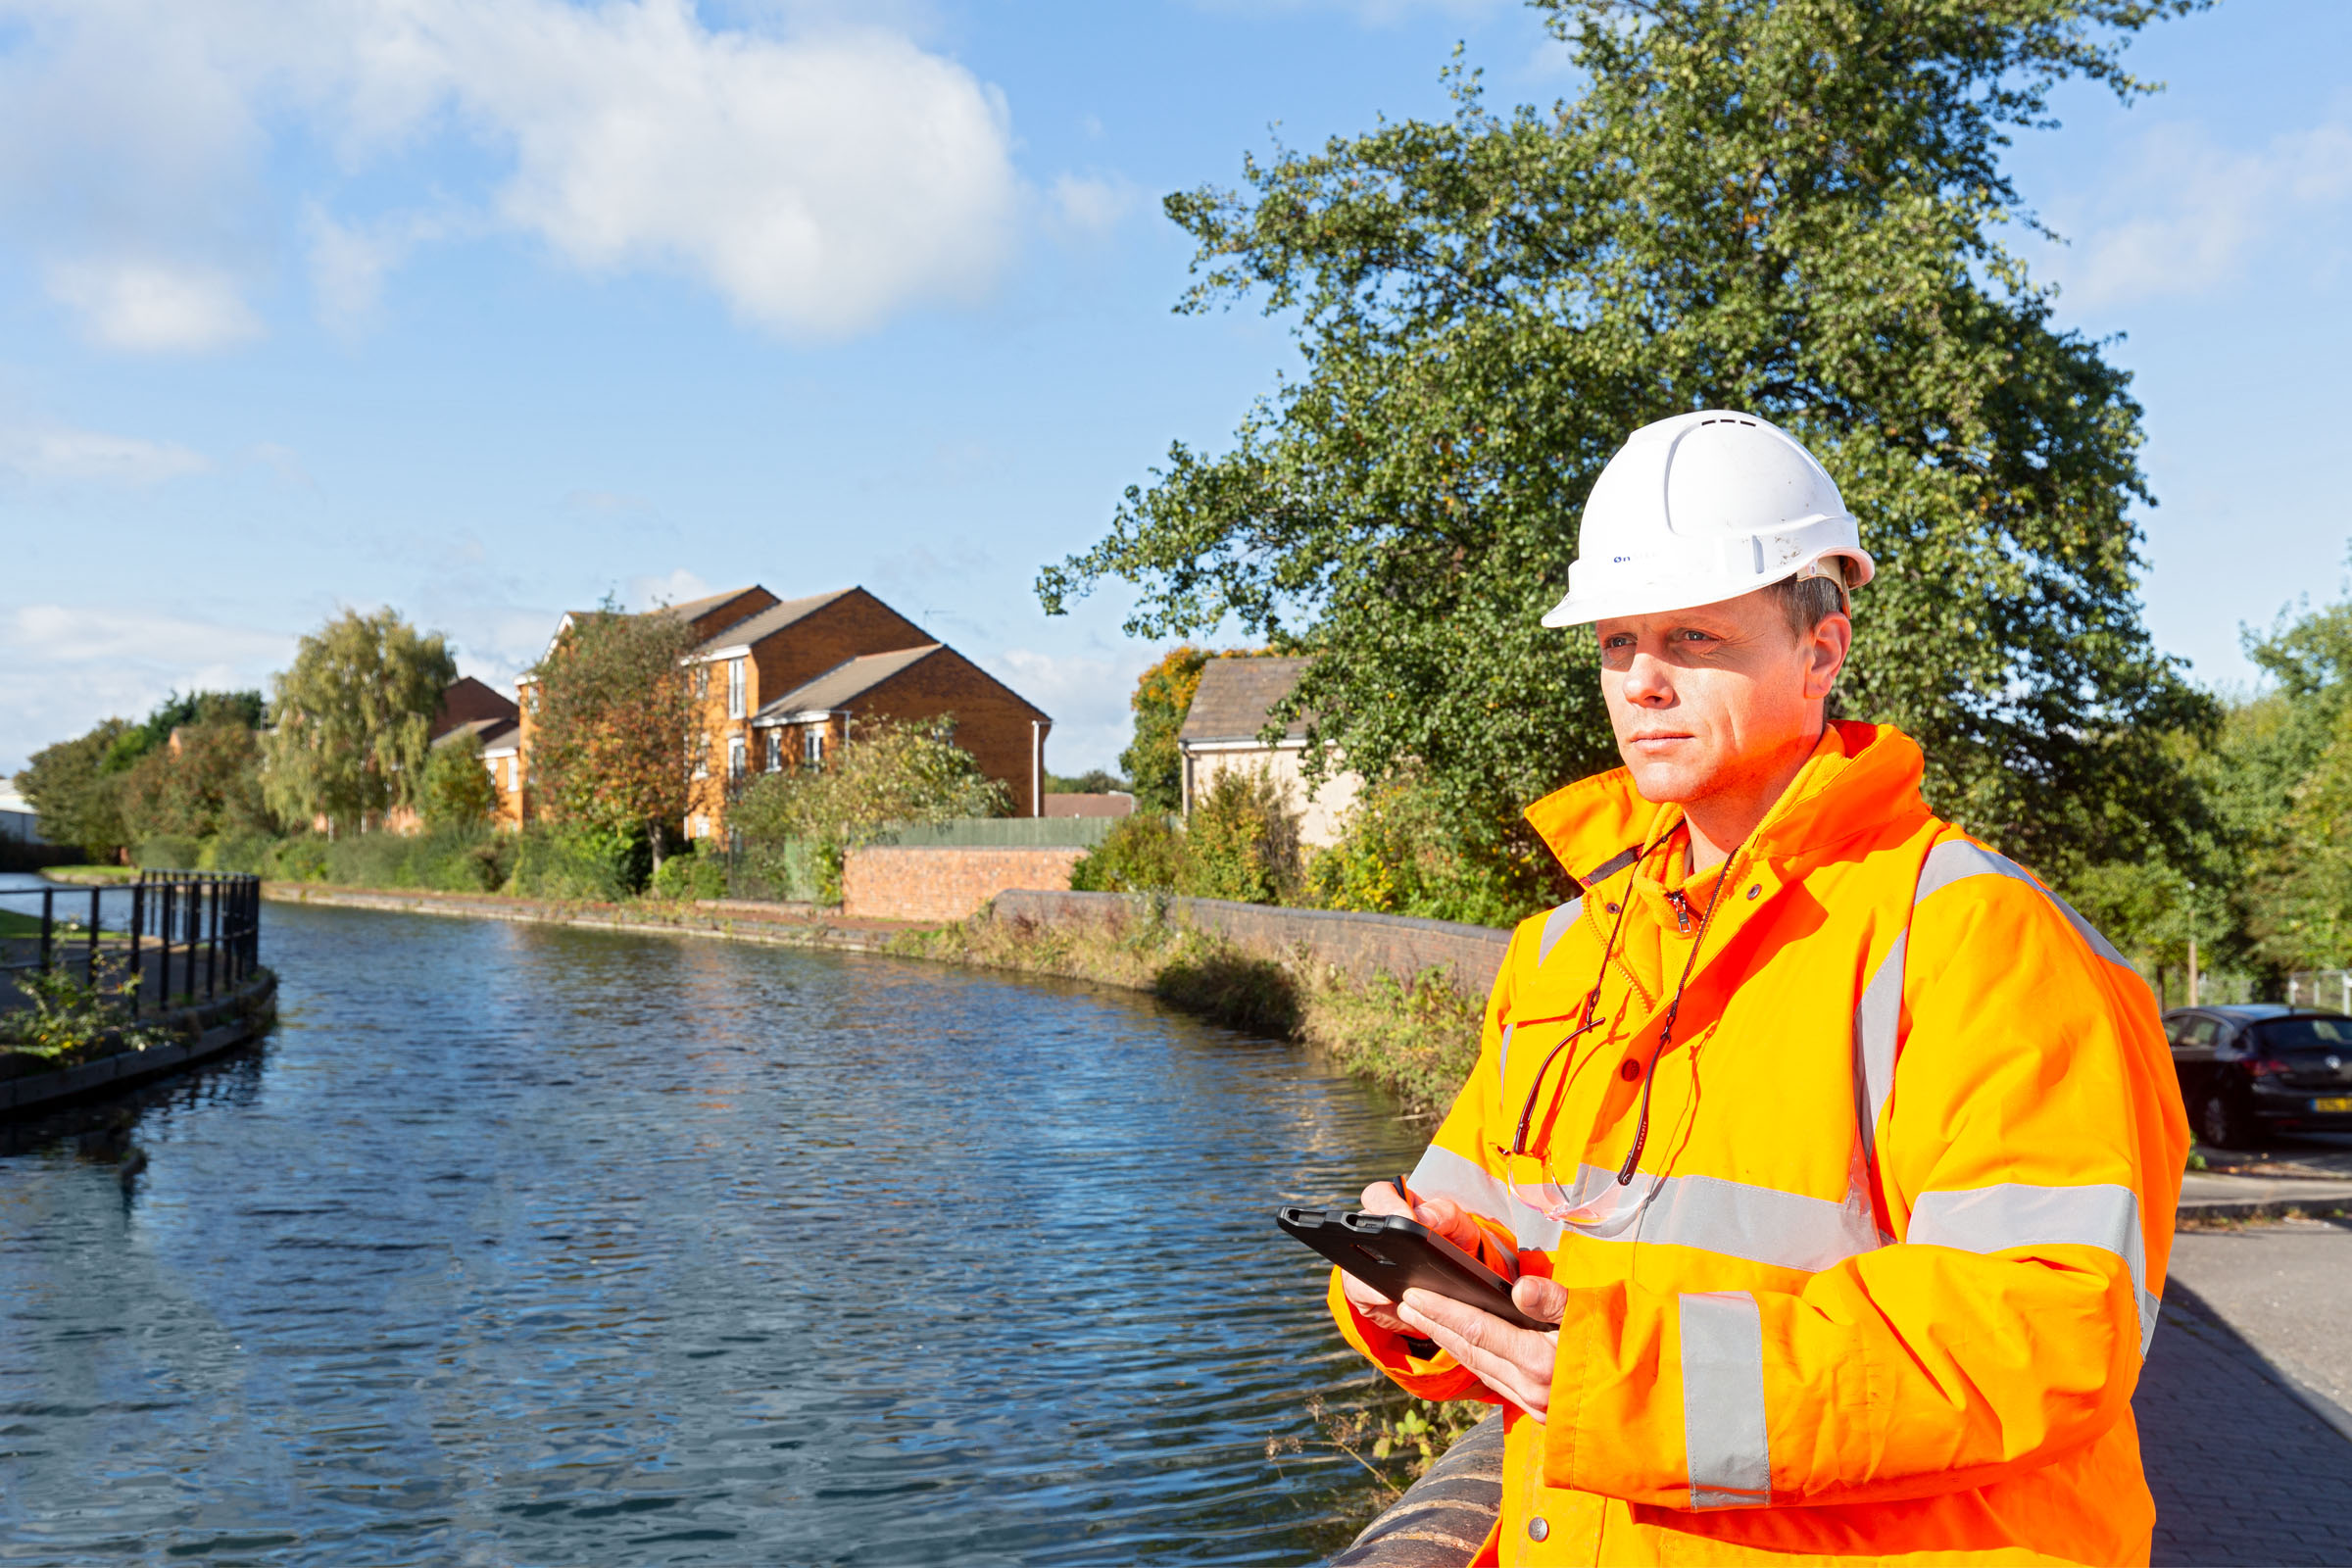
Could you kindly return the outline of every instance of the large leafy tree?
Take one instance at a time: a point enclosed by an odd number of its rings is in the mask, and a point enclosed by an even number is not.
[[[1135,718],[1132,740],[1118,760],[1131,781],[1139,811],[1174,812],[1182,806],[1182,760],[1177,741],[1210,653],[1189,645],[1171,649],[1140,675],[1130,700]]]
[[[33,754],[26,767],[16,775],[16,784],[35,809],[38,832],[49,843],[79,847],[93,861],[110,862],[131,842],[122,814],[122,774],[107,765],[112,753],[132,726],[111,717],[79,737],[54,744]]]
[[[574,616],[530,675],[531,753],[539,801],[555,820],[612,833],[647,835],[657,870],[664,855],[668,830],[681,821],[689,806],[697,763],[706,752],[699,700],[686,660],[697,641],[691,622],[663,609],[637,614],[623,613],[610,597],[596,612]]]
[[[1884,575],[1862,595],[1846,710],[1904,726],[1927,747],[1932,796],[1941,808],[2054,872],[2130,853],[2171,829],[2176,770],[2161,733],[2210,723],[2210,708],[2150,646],[2138,614],[2139,410],[2097,345],[2052,324],[2050,296],[2000,242],[2002,225],[2032,223],[1998,162],[2011,130],[2045,122],[2049,88],[2071,75],[2140,93],[2119,57],[2132,30],[2197,0],[1540,0],[1590,84],[1548,111],[1490,109],[1474,74],[1455,68],[1450,120],[1403,122],[1245,166],[1248,190],[1180,192],[1165,209],[1199,243],[1189,312],[1250,295],[1297,327],[1304,363],[1247,416],[1230,451],[1211,456],[1178,444],[1150,485],[1131,488],[1105,539],[1040,577],[1049,612],[1109,575],[1143,589],[1132,634],[1194,636],[1226,620],[1321,656],[1292,701],[1354,767],[1378,778],[1412,770],[1473,846],[1484,841],[1534,891],[1541,860],[1511,823],[1529,799],[1613,760],[1589,634],[1543,632],[1537,617],[1564,584],[1585,494],[1630,429],[1679,411],[1721,406],[1761,413],[1804,440],[1837,475]]]
[[[274,677],[264,754],[264,786],[270,808],[296,823],[322,816],[337,828],[365,827],[395,808],[412,805],[429,749],[430,724],[456,672],[454,659],[439,633],[421,633],[389,608],[369,614],[348,610],[300,641],[293,668]]]
[[[261,752],[256,730],[233,711],[176,728],[176,744],[170,739],[141,758],[123,776],[122,814],[129,837],[136,842],[167,834],[202,839],[220,833],[274,833],[277,824],[268,807],[261,776]]]

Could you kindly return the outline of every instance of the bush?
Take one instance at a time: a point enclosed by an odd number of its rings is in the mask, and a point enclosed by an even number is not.
[[[318,835],[302,834],[279,842],[270,851],[263,874],[283,880],[302,881],[324,881],[327,876],[326,852],[328,841]]]
[[[1308,900],[1321,907],[1412,915],[1505,928],[1546,906],[1557,895],[1547,886],[1542,865],[1515,863],[1498,835],[1485,844],[1466,843],[1444,807],[1412,779],[1367,786],[1348,814],[1342,841],[1316,854],[1304,872]]]
[[[273,853],[279,842],[266,833],[248,832],[224,832],[205,841],[199,857],[199,868],[217,872],[270,875],[278,874],[272,864]]]
[[[525,896],[617,902],[633,896],[646,884],[651,851],[644,833],[607,829],[553,826],[531,828],[516,837],[513,875],[515,892]]]
[[[652,892],[659,898],[673,901],[720,899],[726,896],[728,889],[726,864],[720,855],[701,853],[700,846],[704,841],[689,841],[695,847],[666,857],[652,878]]]
[[[204,846],[196,839],[182,835],[163,834],[143,840],[133,852],[132,858],[135,865],[147,869],[192,870],[199,867]]]
[[[1205,795],[1198,797],[1186,828],[1182,891],[1196,896],[1265,904],[1279,904],[1296,895],[1300,882],[1298,820],[1287,784],[1279,784],[1265,771],[1235,768],[1219,773]]]
[[[480,736],[466,730],[447,737],[433,747],[420,782],[418,806],[424,822],[433,829],[477,828],[489,823],[499,807],[498,789],[483,759]]]
[[[324,879],[338,884],[381,888],[414,888],[458,892],[493,891],[504,883],[513,858],[507,837],[479,827],[471,829],[451,829],[410,837],[385,833],[357,835],[322,846]]]
[[[1073,865],[1069,886],[1074,890],[1103,892],[1174,892],[1184,883],[1186,839],[1169,818],[1156,813],[1132,815],[1118,820],[1105,838]]]
[[[820,904],[839,901],[840,853],[835,849],[829,857],[824,846],[803,839],[750,840],[729,865],[728,892],[738,898],[783,902]],[[829,885],[832,895],[830,902],[825,895]]]

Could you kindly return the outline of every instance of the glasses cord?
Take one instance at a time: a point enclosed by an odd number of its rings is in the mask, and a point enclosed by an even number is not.
[[[1728,859],[1711,895],[1643,1074],[1643,1087],[1634,1142],[1616,1179],[1619,1186],[1630,1186],[1646,1140],[1656,1064],[1669,1040],[1690,976],[1693,969],[1724,888],[1736,879],[1734,875],[1740,856],[1746,849],[1744,844]]]

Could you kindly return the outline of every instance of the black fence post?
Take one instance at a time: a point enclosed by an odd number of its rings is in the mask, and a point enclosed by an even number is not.
[[[130,995],[133,1016],[137,1013],[139,1003],[138,989],[142,980],[142,941],[145,910],[145,876],[143,871],[131,886],[129,953],[129,974],[132,988]]]
[[[85,966],[85,980],[95,998],[99,984],[98,964],[100,950],[101,903],[101,886],[93,884],[90,890],[90,905],[88,926],[87,956]]]
[[[207,999],[217,995],[217,962],[220,932],[220,884],[218,878],[209,879],[210,906],[205,966]]]
[[[42,896],[42,908],[39,941],[39,971],[45,975],[50,971],[52,959],[54,899],[54,888],[44,886]]]

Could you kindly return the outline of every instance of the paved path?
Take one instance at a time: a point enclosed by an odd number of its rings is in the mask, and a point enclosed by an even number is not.
[[[2162,1321],[2135,1400],[2147,1473],[2159,1509],[2154,1557],[2156,1564],[2352,1564],[2352,1411],[2336,1408],[2332,1425],[2292,1390],[2290,1380],[2336,1405],[2352,1405],[2352,1226],[2307,1221],[2180,1233]]]

